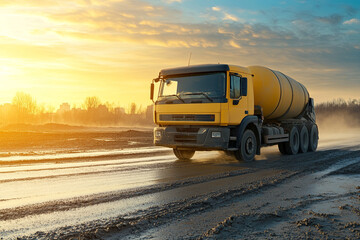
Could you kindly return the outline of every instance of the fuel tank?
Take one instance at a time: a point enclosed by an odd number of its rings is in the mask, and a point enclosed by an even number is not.
[[[306,88],[300,83],[288,76],[278,71],[272,70],[268,68],[260,66],[249,66],[248,68],[253,75],[254,97],[254,104],[262,107],[264,118],[268,120],[280,120],[296,118],[302,113],[309,100],[309,94]]]

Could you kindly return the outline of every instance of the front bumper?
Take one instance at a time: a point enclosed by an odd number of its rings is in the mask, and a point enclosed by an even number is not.
[[[154,144],[158,146],[163,146],[173,148],[188,149],[190,148],[194,150],[224,150],[228,149],[228,146],[230,134],[230,129],[227,127],[198,126],[182,126],[177,126],[158,127],[154,128]]]

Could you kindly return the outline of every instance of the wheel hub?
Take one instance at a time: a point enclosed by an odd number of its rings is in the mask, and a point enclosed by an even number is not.
[[[245,149],[247,154],[251,154],[253,151],[254,146],[252,138],[248,138],[246,141],[245,148],[247,149]]]

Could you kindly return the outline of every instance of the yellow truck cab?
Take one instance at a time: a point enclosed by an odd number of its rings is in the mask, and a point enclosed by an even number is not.
[[[256,154],[260,154],[260,147],[277,144],[281,152],[285,154],[295,154],[302,151],[316,151],[318,135],[312,99],[303,85],[281,73],[262,67],[243,67],[225,64],[206,64],[175,68],[161,70],[158,77],[151,83],[151,99],[154,100],[154,85],[158,83],[159,89],[157,98],[154,102],[154,122],[159,126],[154,129],[154,145],[172,147],[176,156],[180,159],[190,159],[197,150],[222,150],[234,155],[238,160],[252,161]],[[263,114],[263,106],[255,104],[258,102],[266,107],[266,112],[273,112],[268,116]],[[268,99],[255,95],[265,95],[270,92]],[[283,115],[274,118],[274,113]],[[291,104],[284,103],[284,101],[290,101],[291,94]],[[256,82],[256,74],[260,77]],[[297,85],[300,90],[296,93]],[[302,103],[293,104],[297,101]],[[290,117],[289,112],[293,113]]]

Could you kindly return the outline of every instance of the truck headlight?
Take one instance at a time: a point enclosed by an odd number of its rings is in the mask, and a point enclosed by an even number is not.
[[[157,138],[161,138],[162,134],[163,133],[159,130],[155,131],[155,137]]]
[[[212,138],[220,138],[221,136],[221,132],[212,132]]]

